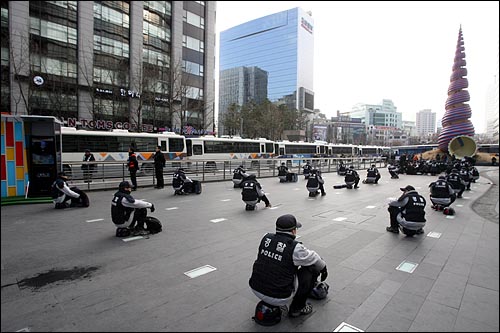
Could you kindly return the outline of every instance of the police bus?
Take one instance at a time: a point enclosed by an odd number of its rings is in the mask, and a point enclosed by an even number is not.
[[[111,131],[94,131],[82,130],[71,127],[62,127],[62,154],[63,170],[67,172],[73,171],[70,163],[82,162],[84,152],[88,149],[94,155],[96,162],[120,162],[121,164],[128,159],[128,151],[130,147],[134,149],[138,161],[147,161],[152,160],[157,146],[160,146],[166,160],[171,161],[185,160],[187,155],[185,137],[171,132],[157,133],[143,133],[131,132],[124,130],[115,129]],[[146,163],[147,168],[152,168],[152,163]]]

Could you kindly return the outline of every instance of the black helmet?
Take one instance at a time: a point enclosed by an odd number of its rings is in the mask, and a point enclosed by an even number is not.
[[[179,167],[178,172],[183,173],[184,173],[184,168],[180,168]]]
[[[281,311],[280,307],[267,304],[264,301],[260,301],[257,305],[255,309],[255,315],[252,319],[257,323],[264,326],[271,326],[277,324],[281,321]]]
[[[247,179],[254,180],[256,179],[256,175],[255,174],[251,174],[249,175],[248,175]]]
[[[311,290],[310,297],[314,299],[320,300],[326,298],[327,294],[328,296],[329,285],[325,282],[319,282],[321,283],[317,283],[315,287]]]
[[[354,166],[352,165],[348,168],[353,169],[354,169]]]
[[[242,165],[238,165],[240,166],[238,167],[243,169],[245,167]]]
[[[446,215],[455,215],[455,211],[454,209],[450,207],[446,207],[445,209],[444,207],[443,213]]]
[[[285,162],[282,162],[281,165],[285,165]]]
[[[131,186],[129,182],[127,181],[124,181],[120,182],[119,186],[119,190],[124,190],[126,188],[131,188]]]
[[[438,179],[440,179],[444,180],[447,178],[443,175],[439,176]]]

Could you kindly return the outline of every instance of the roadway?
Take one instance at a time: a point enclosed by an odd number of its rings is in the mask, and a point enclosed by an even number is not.
[[[425,234],[410,238],[385,232],[388,223],[387,200],[400,195],[399,188],[411,184],[428,199],[427,185],[438,177],[401,175],[399,180],[391,180],[386,169],[381,169],[382,177],[378,185],[360,184],[360,190],[334,190],[333,185],[342,183],[342,178],[333,173],[324,173],[327,196],[309,199],[302,176],[297,183],[279,183],[277,177],[260,180],[273,206],[267,209],[262,202],[256,211],[245,211],[239,189],[233,189],[231,180],[205,183],[201,195],[174,196],[170,186],[164,189],[140,188],[133,196],[153,202],[157,210],[151,214],[163,222],[163,233],[128,241],[114,237],[115,228],[110,219],[110,202],[114,190],[90,191],[90,208],[53,209],[53,203],[1,207],[1,331],[247,331],[251,332],[286,331],[332,331],[344,322],[366,331],[499,331],[499,235],[498,212],[498,167],[480,167],[481,177],[463,197],[455,202],[456,215],[451,219],[427,206]],[[326,300],[313,301],[314,313],[294,319],[284,318],[277,326],[265,327],[255,324],[251,318],[258,300],[249,289],[248,282],[260,239],[265,233],[274,231],[276,218],[284,214],[294,214],[303,225],[299,232],[299,240],[322,256],[328,264],[330,292]],[[184,273],[209,264],[214,270],[193,279]],[[412,274],[395,269],[405,261],[414,267]]]

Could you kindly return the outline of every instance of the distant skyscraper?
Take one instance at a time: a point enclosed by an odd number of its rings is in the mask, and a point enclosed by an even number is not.
[[[257,67],[245,67],[241,66],[220,71],[219,80],[219,109],[227,110],[230,105],[235,104],[241,106],[252,101],[258,104],[263,102],[267,99],[268,79],[268,73]],[[224,127],[221,123],[219,126],[219,133],[224,133]]]
[[[351,117],[361,118],[367,128],[369,126],[374,126],[389,127],[401,129],[402,127],[402,112],[397,112],[397,108],[390,99],[384,99],[381,104],[377,105],[373,105],[360,103],[353,106],[352,111],[349,113]]]
[[[312,114],[314,109],[313,74],[314,24],[312,16],[299,8],[295,8],[250,21],[224,31],[220,35],[220,77],[227,74],[226,70],[241,67],[256,67],[268,73],[267,99],[278,104],[285,104],[291,108],[308,111]],[[227,109],[226,98],[220,94],[231,89],[223,86],[227,83],[220,81],[219,104],[219,133],[224,134],[221,122]]]
[[[431,111],[430,109],[426,109],[419,111],[416,115],[416,127],[418,136],[423,137],[434,134],[436,125],[436,113]]]

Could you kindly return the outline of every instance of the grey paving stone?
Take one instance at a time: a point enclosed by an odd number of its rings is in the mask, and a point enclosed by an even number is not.
[[[460,306],[459,315],[465,317],[475,320],[491,327],[498,328],[499,326],[499,314],[491,311],[491,309],[495,309],[499,307],[499,294],[498,290],[492,290],[468,284],[465,290],[461,307]]]
[[[239,191],[233,191],[231,182],[207,183],[201,196],[173,196],[170,189],[162,191],[142,188],[133,196],[154,202],[157,210],[152,214],[164,222],[164,231],[147,239],[125,243],[113,236],[115,228],[110,219],[109,206],[114,190],[90,192],[91,209],[54,210],[52,205],[2,206],[1,243],[2,266],[1,331],[13,331],[27,327],[33,331],[217,331],[331,331],[351,316],[371,331],[445,330],[498,331],[498,296],[499,238],[498,225],[476,215],[469,207],[489,188],[477,189],[452,221],[433,211],[429,212],[426,232],[435,231],[444,233],[440,239],[422,236],[409,238],[384,232],[388,221],[386,198],[400,193],[395,184],[343,194],[309,202],[305,191],[292,191],[270,178],[260,180],[276,210],[260,208],[254,212],[245,212]],[[274,231],[276,218],[285,213],[294,214],[302,224],[299,241],[320,254],[328,264],[330,291],[327,301],[314,301],[314,314],[293,319],[284,318],[280,324],[269,328],[257,325],[250,319],[258,300],[247,285],[260,240],[265,233]],[[56,268],[61,269],[98,266],[92,276],[49,284],[36,291],[6,285]],[[358,223],[329,221],[316,215],[325,212],[359,214]],[[185,276],[184,272],[206,264],[214,266],[217,270],[194,279]],[[404,259],[420,263],[413,274],[395,270]],[[426,189],[429,181],[428,177],[406,175],[404,181]],[[447,283],[463,289],[463,298],[458,303],[457,288],[446,288]],[[327,185],[338,181],[337,176],[325,174]],[[213,224],[209,220],[222,217],[228,220]],[[468,277],[464,288],[457,275]],[[90,224],[84,221],[100,218],[104,220]],[[448,307],[438,302],[454,304],[457,308]],[[377,209],[364,209],[373,204]],[[165,210],[176,205],[179,209]]]
[[[437,279],[428,295],[427,299],[431,301],[451,307],[457,309],[459,308],[461,303],[463,294],[466,287],[467,281],[467,277],[463,275],[444,272],[442,272]]]
[[[408,331],[413,332],[441,332],[452,331],[454,326],[458,310],[445,305],[440,304],[427,300],[421,307],[416,317]]]

